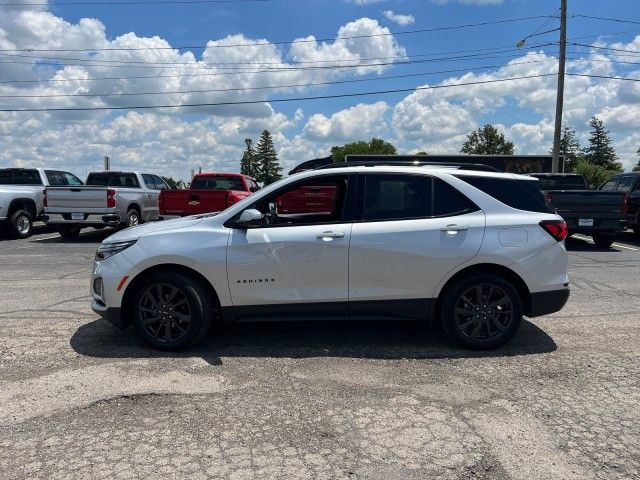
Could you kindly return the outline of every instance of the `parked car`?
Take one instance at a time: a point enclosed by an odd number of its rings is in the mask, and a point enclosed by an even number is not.
[[[640,235],[640,172],[630,172],[616,175],[612,177],[599,187],[601,191],[614,191],[624,194],[626,202],[624,225],[632,229],[636,235]]]
[[[157,219],[159,215],[158,200],[160,191],[169,188],[163,179],[156,175],[134,172],[105,171],[107,172],[93,172],[88,175],[85,186],[61,187],[46,187],[45,192],[45,217],[47,224],[56,226],[61,236],[66,239],[76,239],[83,227],[103,228],[107,227],[134,226],[144,222]]]
[[[40,168],[2,168],[0,172],[0,226],[12,238],[26,238],[32,235],[33,222],[43,219],[43,203],[45,187],[51,185],[72,185],[77,186],[82,185],[82,181],[72,174],[66,171]]]
[[[616,234],[622,230],[622,224],[625,214],[626,202],[623,194],[613,191],[590,190],[583,176],[576,174],[535,173],[530,175],[539,179],[540,188],[549,203],[566,222],[570,234],[581,233],[592,236],[594,243],[598,246],[605,248],[610,247],[614,241]]]
[[[194,176],[189,189],[181,190],[165,190],[160,193],[159,202],[160,215],[167,216],[176,215],[183,216],[221,211],[236,203],[259,189],[258,185],[254,179],[246,175],[234,173],[202,173]]]
[[[509,174],[445,168],[387,166],[354,166],[303,172],[274,183],[217,214],[194,216],[128,228],[106,239],[97,250],[91,278],[92,309],[121,329],[133,324],[140,336],[153,348],[173,350],[196,343],[213,323],[281,319],[407,319],[441,321],[451,337],[471,348],[495,348],[510,340],[518,331],[523,314],[532,317],[561,310],[568,297],[567,254],[563,240],[567,233],[566,222],[547,206],[534,178]],[[318,185],[332,186],[336,193],[330,211],[288,214],[278,210],[281,197]]]

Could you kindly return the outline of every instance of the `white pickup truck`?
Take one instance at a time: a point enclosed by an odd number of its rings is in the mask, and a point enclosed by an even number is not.
[[[162,178],[156,175],[133,172],[108,171],[104,172],[93,172],[88,175],[85,186],[63,187],[46,187],[45,192],[45,220],[48,225],[55,225],[63,239],[76,239],[83,227],[102,228],[106,227],[134,226],[143,222],[157,219],[159,214],[158,199],[161,190],[169,188]]]
[[[83,182],[74,175],[66,171],[41,168],[1,168],[0,173],[0,226],[11,238],[26,238],[32,235],[33,222],[43,219],[43,211],[44,189],[48,186],[81,186]]]

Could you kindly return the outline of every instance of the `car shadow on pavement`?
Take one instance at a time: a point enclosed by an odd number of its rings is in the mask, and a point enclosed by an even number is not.
[[[236,324],[215,329],[198,344],[186,351],[175,353],[152,350],[144,344],[132,328],[120,332],[104,320],[100,319],[81,326],[71,338],[70,345],[78,354],[103,358],[128,358],[201,357],[211,365],[221,365],[223,357],[260,357],[283,358],[336,357],[378,359],[430,359],[453,358],[499,357],[547,353],[556,350],[557,346],[551,337],[533,323],[523,320],[519,333],[509,344],[496,350],[476,351],[464,349],[453,342],[442,332],[431,331],[413,322],[395,321],[361,322],[298,322],[250,323]]]
[[[591,242],[578,238],[568,237],[565,241],[567,251],[572,252],[612,252],[616,253],[622,251],[614,246],[605,248],[597,246]]]
[[[77,239],[71,240],[67,240],[58,235],[59,236],[31,240],[32,242],[41,243],[100,243],[105,239],[116,232],[117,230],[108,227],[103,229],[98,230],[91,228],[82,231]],[[52,233],[57,233],[57,231],[53,229]]]

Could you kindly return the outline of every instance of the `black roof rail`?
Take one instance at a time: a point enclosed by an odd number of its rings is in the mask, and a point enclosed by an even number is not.
[[[316,170],[351,167],[356,166],[365,166],[369,167],[382,166],[413,166],[415,167],[430,166],[461,169],[475,171],[500,172],[502,171],[494,167],[483,164],[477,163],[449,162],[436,162],[417,160],[413,161],[355,161],[334,163],[317,168]]]

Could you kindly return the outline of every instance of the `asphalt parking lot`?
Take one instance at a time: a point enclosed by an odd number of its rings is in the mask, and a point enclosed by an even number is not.
[[[433,478],[536,479],[627,479],[640,477],[640,244],[630,233],[605,252],[582,238],[568,240],[572,294],[568,305],[558,314],[526,321],[516,339],[505,348],[483,353],[464,351],[439,334],[405,323],[272,324],[240,325],[212,333],[194,350],[177,355],[149,351],[131,331],[118,332],[89,309],[88,280],[96,244],[108,235],[104,230],[84,233],[78,242],[65,243],[54,233],[41,229],[32,239],[0,243],[0,479],[122,478],[226,478],[429,479]]]

